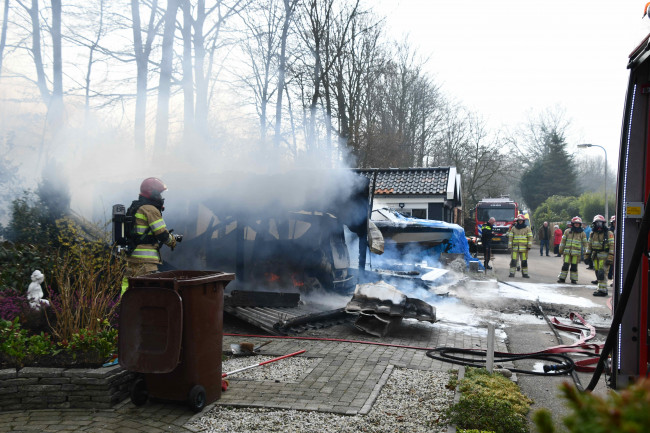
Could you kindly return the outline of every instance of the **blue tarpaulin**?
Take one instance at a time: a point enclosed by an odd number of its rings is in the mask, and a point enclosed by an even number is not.
[[[432,258],[438,261],[442,252],[448,253],[463,254],[467,265],[469,268],[469,262],[474,261],[479,262],[479,269],[484,269],[482,263],[476,258],[472,257],[469,251],[469,247],[464,229],[460,226],[456,224],[449,223],[442,221],[414,218],[405,216],[397,211],[392,211],[396,223],[402,222],[404,226],[413,225],[442,229],[447,229],[451,231],[452,235],[448,242],[438,245],[427,250],[427,255]]]

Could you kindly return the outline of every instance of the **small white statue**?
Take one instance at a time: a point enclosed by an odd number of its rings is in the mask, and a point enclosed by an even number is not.
[[[29,285],[26,296],[30,303],[30,305],[33,309],[37,309],[49,306],[49,300],[43,299],[43,291],[40,284],[44,282],[44,276],[39,270],[35,270],[31,275],[32,283]]]

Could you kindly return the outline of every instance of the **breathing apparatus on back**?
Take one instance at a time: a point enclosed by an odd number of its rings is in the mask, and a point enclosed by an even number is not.
[[[112,236],[112,240],[118,251],[118,252],[125,251],[127,255],[131,254],[139,244],[154,244],[159,242],[148,227],[144,234],[138,234],[135,225],[135,214],[140,207],[144,205],[152,205],[162,212],[164,209],[164,199],[161,194],[168,189],[163,182],[157,178],[147,178],[142,182],[138,199],[133,201],[127,210],[123,204],[117,204],[113,206],[112,219],[113,225]],[[182,242],[183,235],[171,235],[172,230],[170,230],[170,236],[174,236],[177,242]]]

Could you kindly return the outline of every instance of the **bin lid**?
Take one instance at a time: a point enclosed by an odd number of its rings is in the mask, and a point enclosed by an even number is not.
[[[142,277],[129,277],[129,287],[162,287],[170,289],[175,288],[181,288],[197,286],[218,282],[221,282],[223,287],[236,278],[234,274],[215,271],[175,270],[148,274]]]
[[[168,373],[175,369],[179,362],[181,349],[183,321],[182,299],[176,291],[168,289],[155,287],[135,287],[126,291],[121,300],[118,341],[120,365],[130,371],[145,373]]]

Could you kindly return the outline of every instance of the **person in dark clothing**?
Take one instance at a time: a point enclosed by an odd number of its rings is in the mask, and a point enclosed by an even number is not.
[[[486,224],[482,225],[481,240],[484,250],[484,266],[486,270],[490,270],[493,268],[489,264],[491,257],[491,246],[493,234],[493,226],[495,222],[495,218],[491,217]]]
[[[609,231],[611,231],[615,236],[616,230],[616,217],[615,215],[610,218],[610,222]],[[611,280],[613,279],[614,266],[614,262],[609,268],[608,275],[608,279]]]
[[[545,248],[546,256],[549,256],[549,246],[550,240],[553,235],[553,233],[549,226],[548,222],[545,221],[538,231],[538,236],[540,243],[540,256],[544,256],[544,246]]]

